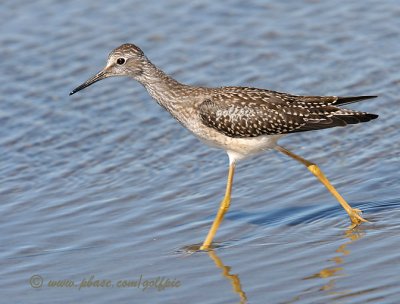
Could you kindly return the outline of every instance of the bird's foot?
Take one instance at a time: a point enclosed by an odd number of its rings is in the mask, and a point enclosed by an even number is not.
[[[349,216],[352,223],[351,228],[354,228],[361,224],[363,222],[369,222],[369,221],[365,219],[361,216],[362,212],[361,210],[356,208],[352,208],[350,212],[349,211]]]

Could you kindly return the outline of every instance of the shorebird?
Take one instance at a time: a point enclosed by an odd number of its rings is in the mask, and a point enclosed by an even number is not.
[[[102,79],[115,76],[127,76],[141,83],[158,104],[168,111],[177,121],[189,130],[202,141],[214,147],[221,148],[227,152],[229,159],[229,169],[225,194],[215,218],[200,250],[208,250],[219,227],[230,205],[232,185],[235,168],[238,161],[250,156],[272,149],[276,150],[296,160],[306,166],[339,202],[349,216],[353,227],[367,221],[361,215],[361,210],[352,208],[331,184],[324,174],[316,164],[297,155],[281,146],[277,142],[281,137],[287,134],[315,130],[360,123],[369,121],[378,117],[378,115],[341,108],[341,106],[362,100],[374,98],[378,96],[355,96],[349,97],[327,96],[300,96],[263,89],[248,87],[238,87],[232,86],[213,88],[192,86],[183,84],[169,76],[151,62],[140,48],[133,44],[123,44],[115,49],[109,54],[106,66],[102,70],[72,91],[71,95],[85,88]]]

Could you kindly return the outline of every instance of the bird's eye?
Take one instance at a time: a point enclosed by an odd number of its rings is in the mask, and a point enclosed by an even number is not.
[[[121,65],[125,63],[125,59],[123,58],[118,58],[117,60],[117,64]]]

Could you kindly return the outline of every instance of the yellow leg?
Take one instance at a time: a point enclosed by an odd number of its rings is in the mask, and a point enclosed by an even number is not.
[[[215,219],[211,227],[205,240],[200,248],[200,250],[208,250],[216,233],[222,221],[224,216],[228,209],[230,205],[231,195],[231,193],[233,178],[235,167],[235,163],[231,163],[229,167],[228,179],[227,182],[225,195],[222,201],[221,201],[219,209]]]
[[[352,223],[352,227],[355,227],[363,222],[369,222],[360,216],[361,210],[353,208],[349,205],[337,191],[330,183],[326,177],[316,164],[310,162],[282,147],[279,146],[275,148],[281,152],[300,162],[306,166],[310,172],[314,174],[319,180],[330,192],[339,202],[348,214]]]

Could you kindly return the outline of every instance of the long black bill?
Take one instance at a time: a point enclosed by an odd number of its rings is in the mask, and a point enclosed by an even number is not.
[[[70,95],[72,95],[81,90],[91,85],[96,82],[108,77],[107,72],[106,74],[105,70],[102,70],[94,76],[79,86],[72,90],[69,94]]]

